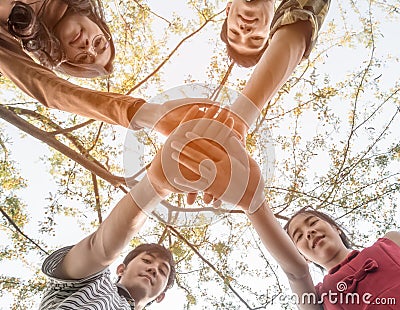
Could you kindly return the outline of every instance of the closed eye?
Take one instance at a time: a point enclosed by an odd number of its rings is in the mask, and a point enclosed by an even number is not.
[[[302,233],[300,234],[296,237],[296,242],[297,242],[302,238],[303,234]]]

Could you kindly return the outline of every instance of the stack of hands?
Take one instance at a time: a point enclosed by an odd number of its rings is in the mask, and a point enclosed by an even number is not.
[[[214,103],[204,102],[197,104],[192,103],[184,105],[179,101],[174,101],[169,108],[171,113],[167,113],[154,123],[158,131],[162,131],[169,136],[163,147],[159,150],[147,171],[147,175],[132,189],[131,194],[137,205],[145,212],[151,212],[158,203],[170,193],[187,193],[187,203],[193,204],[200,190],[204,193],[203,199],[205,203],[212,203],[214,207],[219,207],[222,201],[230,204],[239,206],[247,213],[254,213],[264,203],[264,182],[258,165],[243,147],[245,134],[248,128],[246,122],[231,111]],[[180,122],[176,121],[179,116]]]

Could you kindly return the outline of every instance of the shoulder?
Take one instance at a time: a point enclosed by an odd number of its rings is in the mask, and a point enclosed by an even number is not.
[[[399,247],[400,245],[400,232],[396,231],[390,231],[388,232],[382,237],[388,239],[392,241],[398,245]]]

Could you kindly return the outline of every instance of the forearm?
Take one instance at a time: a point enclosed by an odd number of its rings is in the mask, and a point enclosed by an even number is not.
[[[268,205],[265,201],[262,207],[252,214],[248,214],[248,217],[265,247],[276,260],[281,267],[288,276],[290,278],[302,278],[308,271],[308,267],[306,261],[300,254],[294,244],[275,217]]]
[[[96,273],[112,263],[118,256],[131,239],[140,229],[143,225],[149,213],[153,210],[163,197],[154,191],[146,175],[144,179],[135,185],[135,187],[120,200],[109,215],[95,232],[75,245],[66,256],[57,271],[57,276],[64,279],[80,279]]]
[[[129,192],[121,199],[109,215],[99,227],[98,230],[81,241],[72,248],[59,266],[56,272],[57,277],[64,279],[80,279],[96,273],[112,263],[121,252],[135,233],[139,231],[140,228],[144,223],[147,217],[134,202]]]
[[[263,206],[254,213],[247,215],[265,247],[274,258],[286,274],[287,276],[293,293],[297,294],[300,303],[299,305],[300,309],[319,309],[319,306],[315,304],[309,303],[307,298],[302,300],[302,296],[306,296],[303,294],[313,294],[316,302],[318,301],[307,263],[297,250],[292,241],[276,219],[266,202],[264,202]],[[303,300],[306,302],[302,305]]]
[[[65,111],[112,124],[117,124],[129,128],[131,119],[144,102],[144,100],[118,94],[96,91],[77,86],[60,78],[50,70],[36,63],[25,54],[17,44],[0,39],[0,71],[9,78],[22,90],[30,96],[36,99],[47,107]]]
[[[252,115],[248,118],[244,114],[248,111],[261,111],[266,103],[272,99],[272,98],[287,80],[300,62],[304,54],[311,31],[311,27],[308,22],[300,22],[282,27],[276,31],[268,47],[261,58],[245,87],[242,93],[244,97],[233,104],[233,109],[240,110],[245,122],[249,128],[255,120],[256,113],[251,112]]]

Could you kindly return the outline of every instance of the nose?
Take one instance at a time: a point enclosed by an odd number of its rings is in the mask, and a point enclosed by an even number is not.
[[[88,53],[95,57],[97,56],[97,53],[94,48],[93,45],[89,39],[86,39],[84,42],[84,46],[82,47],[84,51],[85,50]]]
[[[241,23],[239,26],[240,29],[245,32],[250,32],[252,30],[252,26],[248,24],[244,23]]]
[[[313,235],[315,235],[316,232],[313,228],[312,230],[308,230],[307,233],[307,239],[310,240]]]
[[[151,274],[154,278],[156,275],[156,268],[153,266],[149,266],[147,270],[149,274]]]

